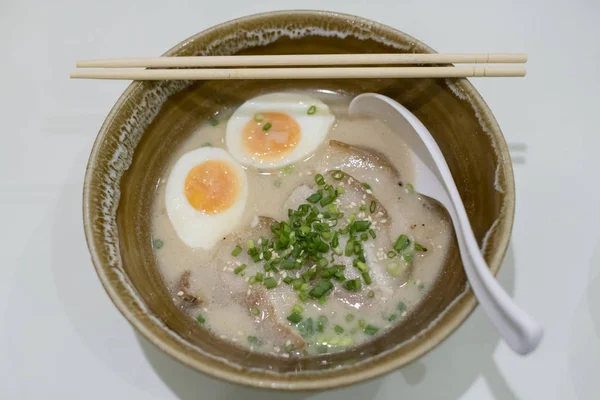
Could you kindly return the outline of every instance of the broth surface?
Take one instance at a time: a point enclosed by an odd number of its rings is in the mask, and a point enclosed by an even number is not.
[[[320,99],[328,105],[336,120],[325,142],[305,161],[273,171],[246,168],[249,189],[246,209],[237,226],[232,226],[232,233],[210,250],[193,249],[185,245],[174,230],[165,209],[165,187],[173,164],[185,153],[203,146],[225,148],[226,111],[198,128],[173,155],[157,186],[153,207],[153,240],[159,268],[175,304],[216,335],[256,351],[272,353],[284,357],[315,354],[340,350],[369,340],[405,318],[428,292],[442,268],[451,239],[452,228],[448,219],[434,203],[411,190],[411,183],[414,175],[410,152],[401,138],[402,134],[371,118],[349,116],[346,112],[350,98],[337,94],[303,92]],[[339,229],[352,213],[359,219],[370,219],[374,236],[364,242],[365,257],[371,273],[372,284],[363,284],[360,292],[350,292],[337,283],[324,304],[313,299],[302,302],[292,285],[283,283],[285,278],[301,279],[298,272],[281,270],[274,274],[263,271],[263,263],[254,263],[247,253],[247,240],[272,236],[270,225],[276,221],[288,221],[288,208],[296,209],[318,187],[314,178],[317,172],[323,173],[329,183],[341,185],[346,189],[345,197],[335,205],[346,215],[339,220]],[[398,262],[399,257],[391,255],[396,238],[403,233],[411,237],[427,251],[416,251],[408,269],[398,277],[386,272],[389,266]],[[360,271],[353,265],[352,258],[331,253],[335,264],[345,265],[345,279],[361,279]],[[269,290],[259,282],[253,284],[250,278],[259,272],[275,279],[277,286]],[[340,170],[347,174],[337,183],[326,171]],[[294,308],[302,315],[302,322],[296,323],[287,320]],[[236,258],[230,253],[239,244],[243,250]],[[376,201],[378,207],[371,213],[371,201]],[[248,265],[243,271],[233,272],[242,264]],[[355,185],[360,182],[368,184],[368,189]],[[340,237],[340,248],[347,243]]]

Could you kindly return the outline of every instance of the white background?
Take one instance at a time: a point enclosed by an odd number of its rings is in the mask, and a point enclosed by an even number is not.
[[[0,295],[0,397],[4,399],[210,399],[414,399],[598,399],[600,395],[600,159],[599,110],[600,71],[600,4],[597,0],[547,1],[424,1],[412,0],[360,1],[260,1],[193,1],[105,0],[88,4],[80,0],[35,2],[0,0]],[[93,141],[108,111],[125,88],[127,82],[93,81],[69,81],[68,75],[76,59],[159,55],[187,36],[232,18],[262,11],[293,8],[338,10],[374,19],[407,32],[441,52],[529,52],[527,79],[472,79],[493,110],[512,149],[517,187],[517,210],[512,244],[498,278],[504,287],[546,326],[545,338],[536,353],[524,359],[510,352],[478,309],[459,330],[435,350],[408,367],[377,380],[334,392],[282,395],[251,390],[216,381],[180,366],[137,335],[114,307],[100,285],[90,261],[82,230],[81,195],[85,166]]]

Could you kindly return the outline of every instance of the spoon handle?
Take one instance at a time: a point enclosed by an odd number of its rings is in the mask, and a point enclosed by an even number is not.
[[[540,343],[543,333],[542,327],[514,302],[491,273],[482,255],[463,207],[459,212],[460,207],[456,207],[459,215],[461,210],[464,215],[458,217],[455,223],[458,241],[465,271],[471,286],[479,302],[493,324],[498,330],[505,341],[514,351],[522,355],[532,352]]]

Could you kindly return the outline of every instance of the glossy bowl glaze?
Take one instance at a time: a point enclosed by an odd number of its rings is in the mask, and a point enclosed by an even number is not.
[[[413,313],[398,326],[371,342],[344,352],[314,357],[287,359],[249,352],[210,334],[174,306],[158,271],[151,247],[150,232],[150,211],[155,187],[171,153],[201,123],[216,111],[235,106],[261,93],[290,88],[315,88],[349,93],[378,92],[396,99],[414,113],[432,133],[446,157],[491,270],[496,274],[509,243],[514,211],[514,182],[507,146],[493,115],[478,93],[466,79],[353,79],[349,80],[257,81],[181,81],[135,82],[130,85],[111,111],[101,129],[90,156],[83,193],[83,211],[86,236],[93,263],[107,292],[119,310],[140,333],[161,349],[186,365],[215,377],[249,386],[287,390],[317,390],[353,384],[389,372],[414,360],[437,345],[461,324],[477,304],[466,284],[466,279],[456,248],[452,251],[434,288]],[[265,54],[415,52],[428,53],[434,51],[410,36],[389,27],[354,16],[318,11],[286,11],[251,16],[221,24],[185,40],[167,52],[169,56],[248,54]]]

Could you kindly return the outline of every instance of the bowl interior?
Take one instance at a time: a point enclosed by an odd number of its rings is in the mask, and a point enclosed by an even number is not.
[[[466,289],[466,279],[456,247],[451,251],[437,283],[415,312],[399,325],[374,341],[341,353],[298,359],[286,359],[250,352],[213,336],[174,306],[159,273],[151,248],[151,208],[156,185],[174,149],[215,112],[234,107],[259,94],[280,90],[302,88],[328,90],[355,95],[364,92],[376,92],[389,96],[404,105],[422,121],[437,141],[446,158],[457,183],[478,241],[485,242],[485,255],[491,269],[496,272],[506,248],[512,222],[513,187],[512,174],[504,140],[488,108],[466,80],[420,79],[354,80],[140,82],[132,84],[109,115],[92,152],[84,192],[84,210],[87,235],[95,266],[109,294],[123,313],[145,336],[184,363],[215,376],[250,385],[291,389],[321,388],[357,382],[408,362],[437,344],[465,318],[475,305],[472,296]],[[191,38],[171,50],[170,55],[229,54],[274,54],[394,52],[427,52],[431,50],[410,37],[386,27],[353,17],[328,13],[298,12],[265,14],[227,23]]]

